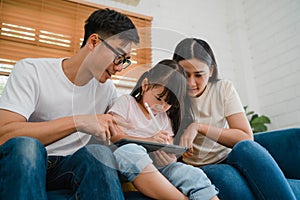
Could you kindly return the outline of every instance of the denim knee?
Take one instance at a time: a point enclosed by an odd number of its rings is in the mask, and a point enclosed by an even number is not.
[[[206,174],[212,182],[218,189],[219,191],[218,197],[221,199],[240,199],[242,196],[244,200],[254,200],[256,199],[247,182],[245,178],[240,173],[236,168],[228,164],[211,164],[209,165],[203,166],[202,169]]]
[[[232,161],[234,160],[239,162],[245,159],[246,156],[248,160],[254,159],[253,160],[253,161],[257,160],[259,156],[260,157],[263,156],[263,157],[267,154],[268,154],[267,150],[256,142],[248,140],[245,140],[238,143],[234,146],[232,150],[228,156],[227,160]]]
[[[238,151],[247,152],[251,151],[253,147],[258,146],[259,146],[256,142],[249,140],[244,140],[239,142],[233,147],[232,151],[233,150],[234,151]]]
[[[36,139],[28,137],[17,137],[9,140],[1,146],[0,150],[0,158],[5,157],[7,157],[7,162],[16,162],[20,163],[17,165],[13,165],[14,167],[15,168],[19,168],[21,171],[21,168],[25,169],[26,171],[36,167],[41,164],[46,168],[47,155],[46,150],[42,143],[40,142]]]
[[[72,170],[72,174],[75,174],[74,179],[76,182],[80,182],[83,180],[89,179],[88,182],[93,182],[97,183],[97,181],[101,180],[118,179],[117,172],[116,168],[117,168],[114,156],[109,148],[103,145],[97,144],[92,145],[88,145],[80,149],[72,155],[68,156],[69,161],[69,165],[75,166]],[[94,177],[97,176],[97,178]]]
[[[4,187],[0,189],[0,199],[4,198],[7,199],[46,199],[46,191],[42,189],[46,187],[46,177],[47,159],[47,155],[45,147],[36,139],[28,137],[17,137],[9,140],[0,147],[0,171],[1,183]]]
[[[211,182],[203,171],[199,168],[194,167],[183,163],[177,162],[170,164],[162,169],[161,172],[168,180],[184,194],[190,198],[188,199],[210,199],[218,194],[218,192],[215,187]]]
[[[236,167],[247,180],[255,195],[259,199],[295,199],[293,192],[278,165],[266,149],[261,146],[257,143],[253,141],[242,141],[235,145],[233,149],[227,158],[226,162]]]
[[[73,154],[64,157],[60,157],[55,170],[54,174],[51,174],[52,178],[51,187],[61,187],[62,188],[71,187],[73,191],[74,197],[77,199],[124,199],[115,163],[115,159],[111,151],[108,147],[98,144],[94,144],[92,145],[88,145],[80,149]],[[48,180],[48,186],[50,185]],[[50,175],[48,173],[48,178]],[[60,186],[56,185],[61,184]]]
[[[85,164],[90,165],[90,163],[95,163],[92,165],[96,167],[100,165],[104,165],[107,167],[111,168],[116,169],[116,165],[115,158],[111,150],[106,146],[98,144],[91,144],[93,145],[88,145],[84,147],[77,151],[74,155],[76,156],[83,157],[82,161],[81,162],[82,164],[87,163]]]
[[[133,144],[127,144],[120,147],[114,151],[114,154],[116,158],[120,172],[127,180],[128,181],[133,181],[140,172],[147,166],[153,162],[147,153],[147,152],[145,148],[139,145]]]

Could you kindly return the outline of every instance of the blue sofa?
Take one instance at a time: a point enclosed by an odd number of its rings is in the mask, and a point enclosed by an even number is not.
[[[285,158],[292,155],[293,159],[287,159],[290,160],[297,160],[297,162],[290,163],[284,162],[286,166],[284,167],[287,169],[292,169],[285,172],[284,172],[297,198],[300,199],[300,177],[297,177],[300,173],[296,174],[289,174],[289,171],[295,171],[299,170],[300,166],[300,128],[292,128],[288,129],[285,129],[265,132],[254,134],[254,140],[263,146],[271,153],[274,158],[279,163],[284,163],[279,160]],[[211,168],[206,168],[205,171],[207,175],[211,180],[219,189],[219,195],[220,199],[225,200],[233,200],[237,199],[250,200],[256,199],[250,189],[247,183],[236,169],[229,165],[225,164],[219,164]],[[62,190],[60,191],[48,191],[48,199],[67,199],[71,195],[70,191]],[[138,192],[125,192],[125,199],[144,200],[149,199]],[[227,181],[226,177],[231,176],[232,182]],[[297,154],[289,154],[286,152],[297,152]],[[276,151],[279,147],[281,151]],[[297,178],[292,180],[291,177]],[[281,136],[286,135],[283,137]]]

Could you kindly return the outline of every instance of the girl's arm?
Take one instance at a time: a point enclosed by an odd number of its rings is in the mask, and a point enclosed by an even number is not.
[[[157,132],[154,136],[145,138],[143,137],[130,136],[125,133],[123,132],[125,131],[120,130],[118,135],[116,135],[111,138],[111,142],[113,142],[113,143],[121,139],[125,138],[138,140],[145,141],[155,142],[162,143],[170,143],[170,138],[167,131],[161,131]]]
[[[135,125],[129,126],[130,125],[125,126],[121,124],[128,124],[125,119],[121,116],[115,113],[110,113],[108,114],[112,115],[116,122],[117,120],[119,125],[120,123],[124,129],[122,131],[119,127],[118,130],[118,134],[117,134],[110,138],[110,141],[114,143],[115,142],[121,139],[125,138],[138,140],[154,142],[163,143],[172,143],[171,137],[167,136],[169,135],[169,132],[167,131],[159,131],[154,135],[151,137],[146,138],[144,137],[130,136],[126,134],[124,130],[128,129],[132,129],[134,126]]]

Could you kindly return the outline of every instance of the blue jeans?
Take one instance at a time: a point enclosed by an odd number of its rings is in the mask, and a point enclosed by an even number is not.
[[[117,172],[115,169],[115,161],[112,153],[107,147],[100,145],[90,145],[80,149],[72,155],[64,157],[60,156],[50,156],[47,164],[47,157],[44,146],[35,139],[24,137],[18,137],[10,140],[1,146],[0,172],[1,180],[0,199],[33,199],[47,199],[47,195],[46,190],[52,190],[65,189],[72,192],[71,199],[111,199],[115,200],[124,199]]]
[[[34,139],[25,137],[19,137],[17,138],[11,139],[2,145],[0,147],[0,199],[9,199],[13,200],[16,199],[47,199],[46,188],[46,180],[47,156],[46,151],[44,147],[41,143]]]
[[[192,166],[177,162],[173,162],[166,166],[158,169],[162,175],[166,177],[169,181],[185,195],[189,197],[189,199],[195,200],[198,199],[210,199],[218,193],[215,188],[207,177],[201,169]],[[114,151],[114,154],[118,163],[120,172],[124,177],[126,181],[133,181],[140,172],[147,166],[152,163],[152,161],[148,154],[145,148],[139,145],[133,144],[128,144],[120,147]]]
[[[221,164],[215,164],[202,167],[203,170],[219,190],[219,197],[222,199],[237,199],[239,198],[252,200],[253,199],[300,199],[300,173],[299,169],[300,165],[300,129],[285,129],[279,130],[255,134],[255,142],[247,141],[243,141],[234,146],[226,161]]]

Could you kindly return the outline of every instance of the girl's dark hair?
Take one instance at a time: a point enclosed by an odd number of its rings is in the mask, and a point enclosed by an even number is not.
[[[148,80],[148,90],[159,86],[163,86],[164,88],[163,92],[160,94],[160,98],[166,96],[165,100],[171,107],[167,112],[168,117],[170,118],[173,131],[176,136],[174,142],[178,144],[180,136],[187,125],[191,124],[192,118],[191,105],[189,96],[187,92],[187,87],[186,74],[183,67],[175,61],[166,59],[161,61],[148,71],[146,72],[140,77],[131,93],[132,96],[139,102],[142,98],[142,83],[145,78],[149,79]]]
[[[176,46],[173,56],[173,60],[177,61],[178,62],[182,60],[186,60],[190,59],[195,58],[205,63],[209,66],[209,70],[213,68],[213,73],[211,77],[209,78],[209,82],[214,82],[219,80],[218,73],[218,68],[214,54],[211,48],[207,42],[203,40],[195,38],[187,38],[183,40]]]
[[[120,13],[116,11],[108,9],[101,9],[93,12],[88,18],[85,22],[85,26],[84,27],[85,31],[84,36],[84,40],[81,47],[82,47],[86,44],[87,40],[91,34],[96,33],[97,33],[104,39],[105,39],[111,36],[118,34],[119,38],[129,42],[139,43],[139,37],[135,26],[132,22],[127,16]]]

